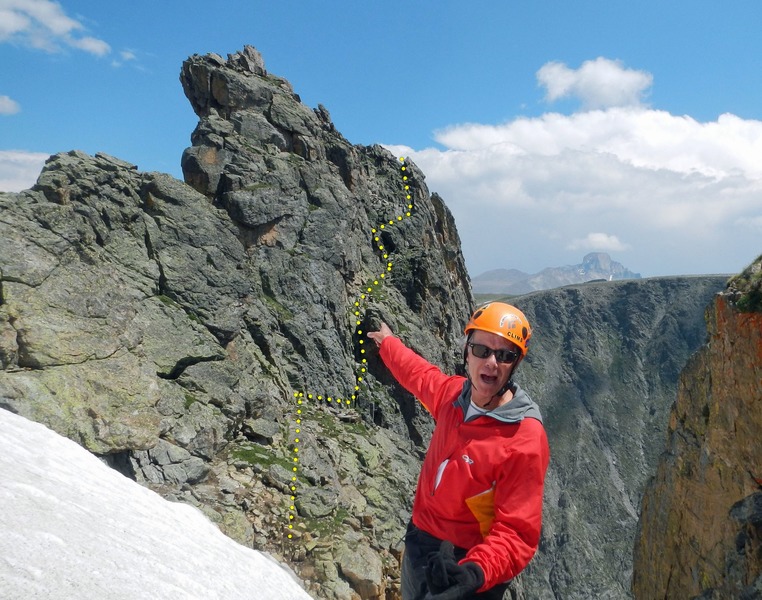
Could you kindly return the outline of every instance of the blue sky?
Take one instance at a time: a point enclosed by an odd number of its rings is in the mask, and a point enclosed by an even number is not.
[[[197,2],[193,0],[119,3],[97,1],[0,0],[0,189],[14,192],[32,185],[47,154],[75,149],[107,153],[135,164],[143,171],[163,171],[182,179],[179,160],[197,121],[177,79],[182,61],[193,53],[234,53],[250,43],[262,53],[268,71],[288,79],[307,106],[325,105],[343,136],[357,144],[381,143],[413,159],[426,173],[429,190],[439,192],[454,214],[471,276],[500,267],[535,272],[545,267],[579,263],[586,252],[603,251],[644,276],[738,272],[762,252],[762,45],[758,42],[762,2],[742,0],[722,5],[715,1],[520,1],[318,2],[314,0]]]

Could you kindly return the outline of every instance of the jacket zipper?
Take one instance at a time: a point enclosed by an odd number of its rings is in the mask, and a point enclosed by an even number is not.
[[[445,458],[438,468],[433,487],[430,493],[430,496],[434,496],[442,478],[445,469],[450,460],[450,458]],[[453,455],[453,451],[459,444],[459,435],[460,423],[455,426],[455,442],[452,446],[452,448],[448,455],[450,457]]]
[[[442,476],[445,469],[450,459],[445,459],[439,466],[437,472],[433,488],[431,492],[432,497],[434,495],[441,481]]]

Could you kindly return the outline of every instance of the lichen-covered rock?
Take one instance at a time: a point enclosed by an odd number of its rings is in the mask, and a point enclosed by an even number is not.
[[[346,545],[340,548],[337,557],[340,571],[362,600],[384,600],[386,587],[383,566],[380,556],[362,541],[362,537],[358,535],[353,541],[350,537],[348,541],[350,545]]]
[[[762,312],[762,256],[747,267],[742,273],[730,279],[727,287],[726,296],[729,302],[734,305],[740,310],[746,312]]]
[[[454,222],[441,200],[428,194],[421,171],[380,147],[351,146],[333,127],[327,109],[303,106],[287,81],[268,74],[257,51],[248,47],[225,60],[216,55],[190,57],[182,67],[182,85],[200,121],[182,161],[186,184],[160,173],[144,173],[116,158],[73,151],[50,157],[33,189],[0,196],[0,406],[39,421],[82,444],[114,467],[172,499],[195,504],[237,540],[280,555],[304,574],[317,573],[318,560],[333,579],[311,580],[313,594],[327,598],[383,592],[385,577],[396,577],[397,565],[385,558],[397,549],[408,516],[421,454],[414,444],[425,441],[432,427],[428,416],[405,391],[385,385],[390,378],[376,358],[369,357],[362,383],[358,378],[361,356],[355,302],[365,293],[361,327],[387,320],[412,345],[452,370],[463,320],[474,304]],[[369,556],[370,572],[345,559],[340,569],[336,548],[347,547],[347,536]],[[296,435],[294,393],[316,392],[302,408],[301,434]],[[358,391],[351,405],[317,402],[317,395],[348,399]],[[295,449],[299,450],[296,500],[291,500]]]

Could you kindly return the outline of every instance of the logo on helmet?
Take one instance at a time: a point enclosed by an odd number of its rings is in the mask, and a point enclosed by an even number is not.
[[[499,322],[499,327],[502,329],[507,320],[507,329],[514,329],[520,322],[519,317],[511,313],[507,313],[502,316]]]

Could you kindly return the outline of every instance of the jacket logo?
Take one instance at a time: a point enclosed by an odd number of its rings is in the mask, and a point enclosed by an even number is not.
[[[463,456],[462,454],[462,459],[468,464],[474,464],[474,461],[468,455],[464,454]]]

